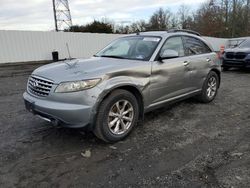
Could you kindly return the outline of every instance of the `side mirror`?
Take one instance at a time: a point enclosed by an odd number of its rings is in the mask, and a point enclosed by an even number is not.
[[[175,50],[167,49],[168,50],[163,50],[165,51],[161,54],[160,55],[160,60],[167,59],[175,58],[179,57],[179,53],[176,51]]]

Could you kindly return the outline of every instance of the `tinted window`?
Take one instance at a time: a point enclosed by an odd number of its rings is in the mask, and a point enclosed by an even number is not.
[[[163,54],[165,50],[173,50],[177,52],[179,53],[177,54],[181,57],[184,56],[184,48],[183,44],[182,39],[181,37],[172,37],[168,39],[167,40],[163,46],[160,52],[160,56],[161,55]]]
[[[200,40],[196,38],[190,37],[185,37],[187,36],[183,37],[185,44],[185,54],[188,55],[195,55],[209,53],[211,52],[210,48]]]

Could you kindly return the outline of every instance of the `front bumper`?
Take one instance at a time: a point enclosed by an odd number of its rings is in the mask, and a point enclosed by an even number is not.
[[[58,123],[64,126],[74,128],[80,128],[85,127],[91,123],[92,107],[90,106],[80,104],[74,104],[58,102],[41,99],[33,96],[26,92],[23,95],[24,100],[26,108],[26,109],[34,114],[39,116],[43,119],[56,123]]]
[[[222,67],[234,67],[245,68],[249,68],[250,66],[250,60],[238,60],[224,59],[222,63]]]

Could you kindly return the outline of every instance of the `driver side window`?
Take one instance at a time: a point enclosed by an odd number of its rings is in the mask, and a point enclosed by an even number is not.
[[[177,52],[178,52],[179,57],[183,57],[184,55],[184,48],[183,44],[182,39],[181,37],[172,37],[168,39],[167,40],[163,46],[160,52],[160,56],[161,55],[163,54],[165,50],[173,50]]]

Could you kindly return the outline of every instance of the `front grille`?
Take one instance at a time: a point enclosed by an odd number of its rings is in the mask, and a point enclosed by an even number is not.
[[[232,52],[228,52],[227,51],[226,56],[228,59],[233,59],[234,57],[234,53]]]
[[[242,52],[236,52],[238,53],[231,52],[227,52],[226,54],[226,58],[231,59],[245,59],[246,55],[246,53]]]
[[[239,52],[235,54],[235,59],[244,59],[246,57],[246,53],[242,52]]]
[[[53,84],[53,82],[47,79],[46,79],[36,76],[33,75],[29,77],[28,84],[28,88],[27,88],[30,93],[41,97],[45,97],[49,95],[51,89]]]

